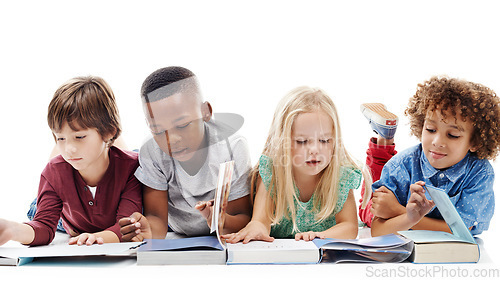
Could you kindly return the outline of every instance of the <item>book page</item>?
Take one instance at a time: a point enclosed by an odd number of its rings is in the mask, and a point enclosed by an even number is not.
[[[448,194],[442,190],[429,186],[424,187],[428,192],[442,216],[443,218],[450,228],[453,234],[461,239],[461,240],[472,243],[476,243],[475,242],[474,238],[466,226],[452,202],[450,200]]]
[[[352,245],[352,249],[356,249],[368,247],[373,248],[387,248],[400,246],[409,243],[410,241],[399,235],[391,234],[381,236],[358,239],[336,239],[332,238],[320,239],[314,239],[313,242],[320,248],[327,245],[341,244],[345,245],[349,244]]]
[[[83,256],[112,255],[116,255],[127,251],[132,248],[139,246],[143,242],[124,242],[120,243],[106,243],[101,245],[95,244],[90,246],[66,245],[54,245],[31,247],[0,247],[0,256],[12,258],[27,257],[60,257]]]
[[[224,245],[220,238],[223,230],[225,216],[231,185],[232,177],[234,166],[234,161],[231,161],[220,164],[219,171],[218,183],[215,194],[213,210],[211,228],[211,234],[215,231],[221,245],[225,246]]]
[[[228,244],[227,246],[229,251],[258,251],[281,250],[300,250],[309,249],[316,250],[319,248],[311,241],[307,241],[301,240],[297,241],[293,239],[276,239],[272,242],[256,241],[252,241],[247,244],[244,244],[240,242],[235,244]]]

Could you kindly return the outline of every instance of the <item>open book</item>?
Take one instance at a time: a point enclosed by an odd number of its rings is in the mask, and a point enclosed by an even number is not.
[[[252,241],[247,244],[238,243],[227,245],[227,264],[312,264],[321,262],[323,257],[323,262],[400,262],[405,260],[410,256],[413,245],[412,241],[398,235],[390,234],[384,236],[360,239],[317,239],[307,242],[302,240],[298,241],[291,239],[276,239],[272,242]]]
[[[137,265],[156,265],[179,264],[225,264],[226,260],[226,242],[221,240],[220,235],[222,232],[224,224],[224,219],[229,196],[234,165],[234,161],[231,161],[220,164],[217,186],[215,192],[211,226],[211,233],[215,233],[215,236],[207,236],[172,239],[145,239],[146,243],[138,249],[137,256]]]
[[[85,257],[108,256],[131,256],[135,254],[135,249],[143,242],[124,242],[122,243],[108,243],[100,245],[96,244],[89,246],[83,246],[63,244],[52,245],[32,247],[23,246],[21,247],[0,247],[0,265],[23,265],[30,262],[35,258],[58,257]]]
[[[441,214],[443,218],[450,228],[452,234],[446,232],[422,230],[399,231],[400,234],[414,241],[414,250],[410,258],[413,263],[448,263],[471,262],[478,262],[480,255],[479,247],[469,230],[466,226],[449,197],[444,191],[427,185],[426,189]]]

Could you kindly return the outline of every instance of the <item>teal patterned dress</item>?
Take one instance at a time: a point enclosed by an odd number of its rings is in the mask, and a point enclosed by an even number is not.
[[[316,213],[313,209],[315,194],[306,202],[296,201],[295,204],[297,224],[298,231],[293,231],[293,224],[291,218],[283,217],[279,223],[271,226],[271,236],[277,238],[290,238],[294,237],[296,233],[311,231],[320,232],[328,229],[336,224],[335,215],[341,211],[348,196],[349,190],[359,188],[361,181],[361,173],[358,169],[342,167],[339,182],[339,187],[340,191],[337,203],[333,213],[328,218],[318,223],[315,218]],[[271,183],[272,173],[272,159],[262,154],[259,161],[259,173],[266,188],[268,190]],[[295,186],[295,191],[299,196],[299,191]]]

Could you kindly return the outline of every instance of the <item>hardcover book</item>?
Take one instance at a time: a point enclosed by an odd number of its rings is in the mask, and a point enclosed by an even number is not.
[[[479,247],[469,230],[466,226],[449,197],[444,191],[434,187],[426,186],[426,189],[444,219],[448,225],[452,233],[438,231],[416,230],[400,231],[398,233],[414,241],[414,249],[410,257],[410,261],[417,263],[475,263],[479,261],[480,255]]]

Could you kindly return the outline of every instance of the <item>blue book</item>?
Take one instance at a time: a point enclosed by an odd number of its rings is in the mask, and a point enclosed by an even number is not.
[[[393,263],[405,261],[411,255],[413,247],[413,241],[400,235],[390,234],[387,235],[369,238],[355,239],[334,239],[330,238],[324,239],[315,239],[314,242],[322,251],[323,262],[331,262],[335,263],[344,262],[389,262]]]
[[[146,243],[141,246],[137,252],[137,265],[171,265],[194,264],[226,264],[226,257],[225,242],[220,237],[224,224],[224,215],[228,200],[234,166],[234,160],[229,162],[221,163],[219,169],[218,181],[215,192],[211,225],[210,232],[216,236],[206,236],[171,239],[145,239]]]
[[[420,230],[399,231],[398,233],[414,241],[414,249],[410,259],[413,263],[474,263],[479,261],[480,255],[479,247],[469,230],[466,226],[446,192],[435,187],[427,185],[425,188],[452,232],[452,233],[438,231]]]
[[[198,237],[193,237],[173,239],[146,239],[144,244],[137,250],[137,265],[176,265],[199,264],[225,264],[226,260],[226,252],[216,236],[202,236]]]

